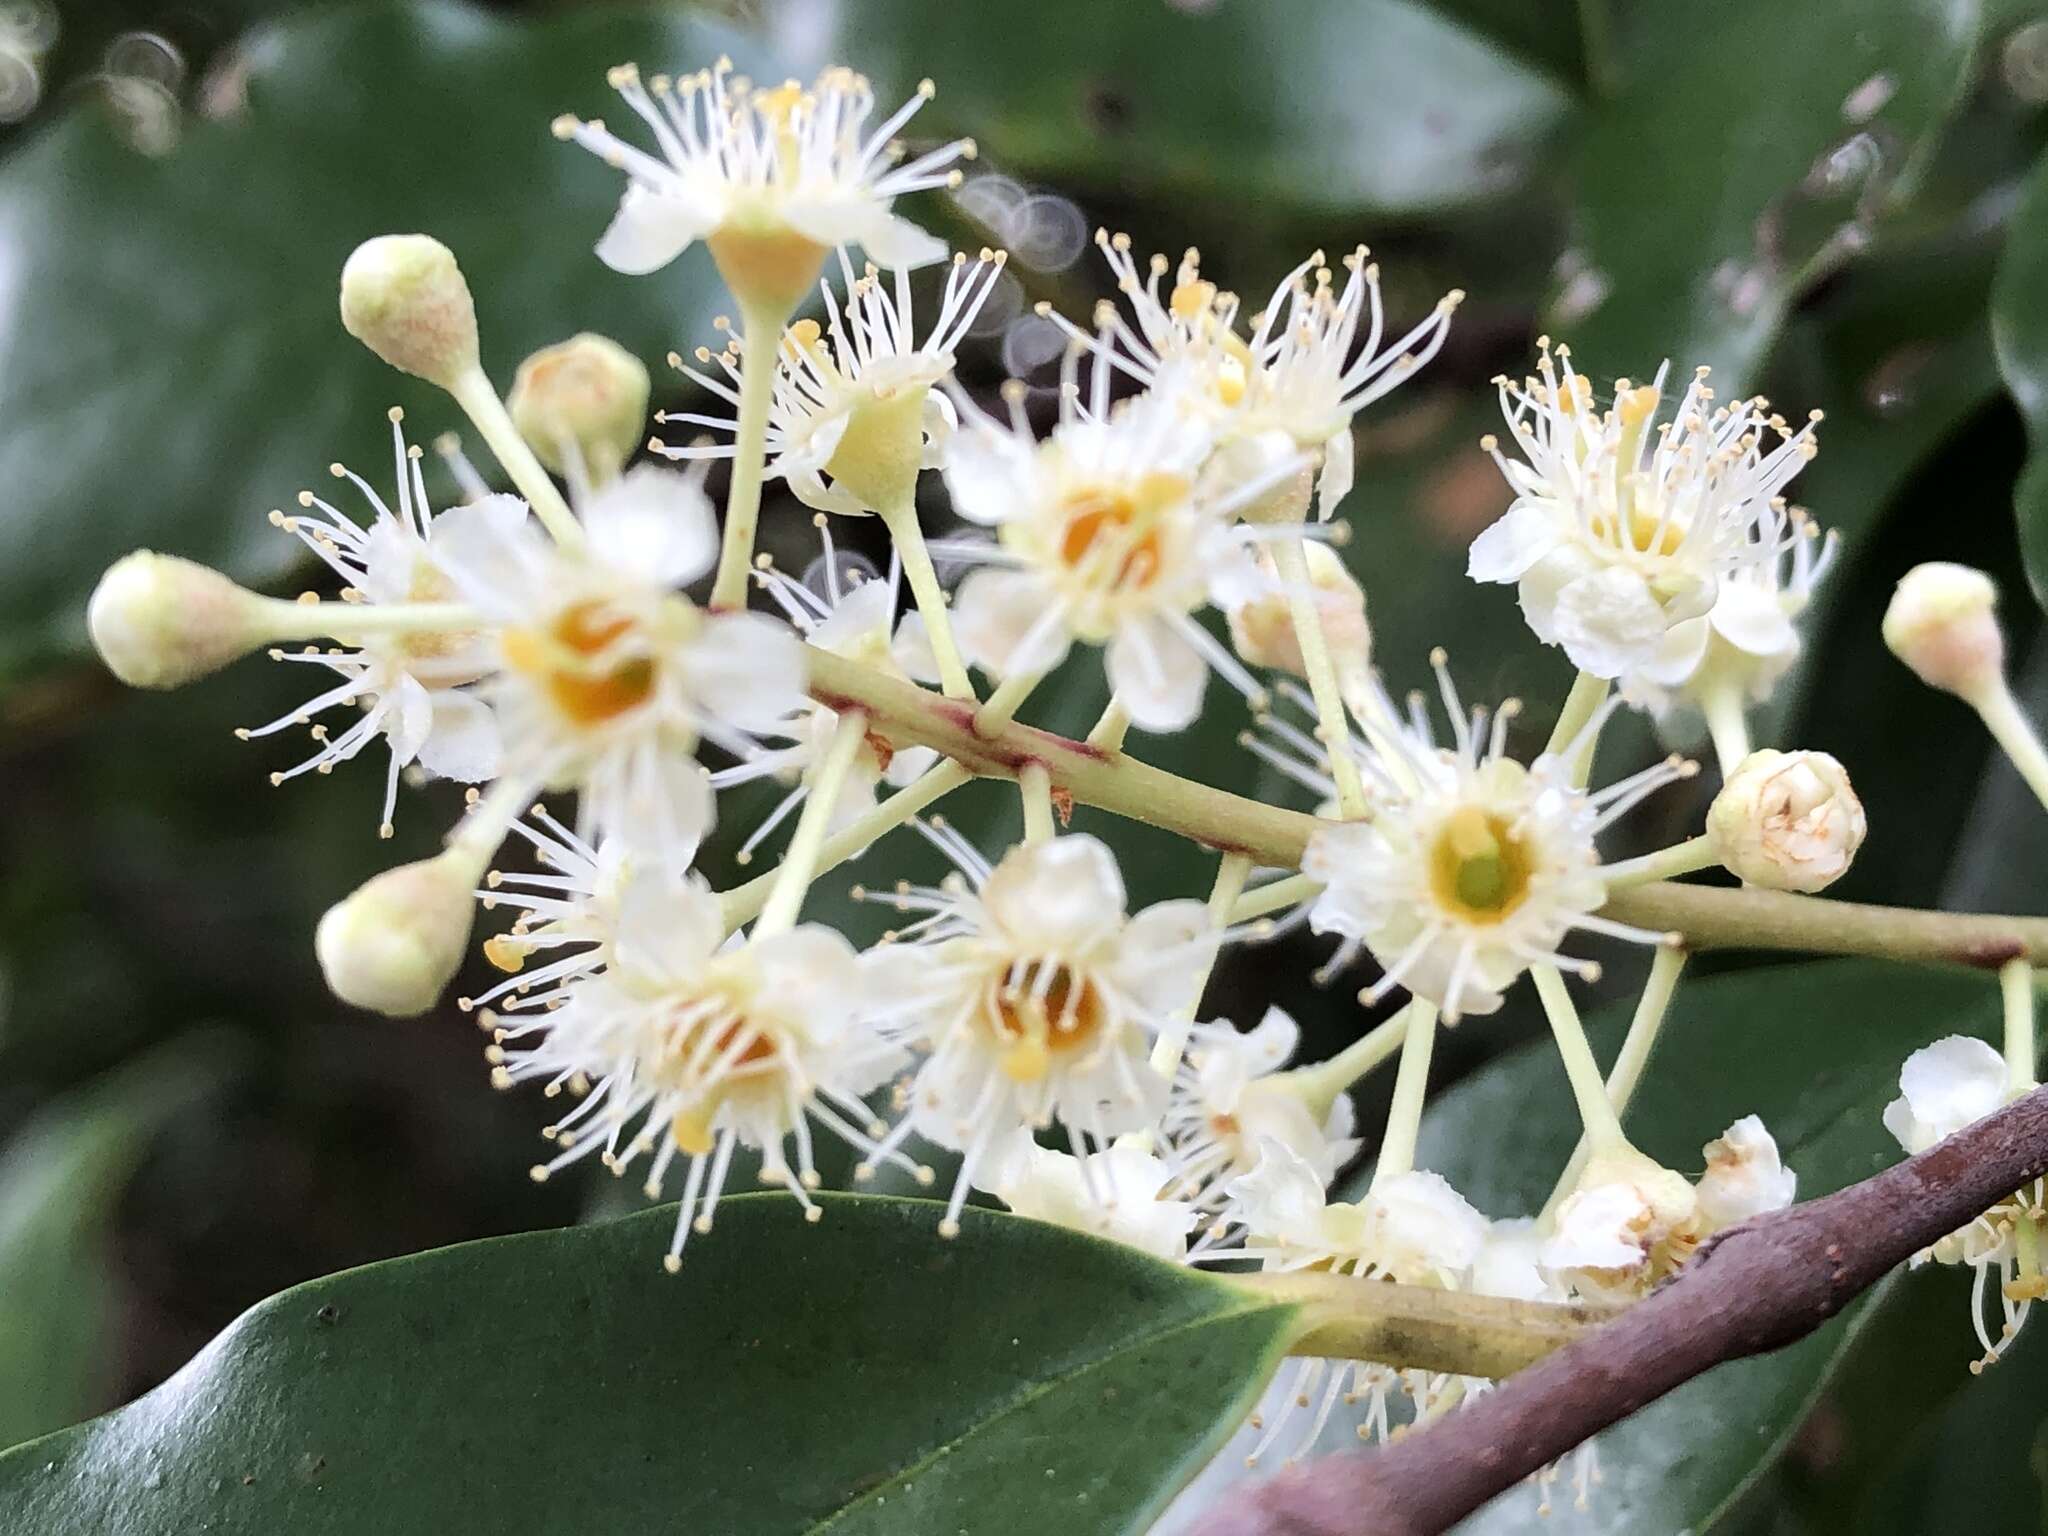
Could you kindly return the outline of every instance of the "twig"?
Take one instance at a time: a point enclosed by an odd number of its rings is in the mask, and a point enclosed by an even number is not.
[[[1733,1227],[1705,1246],[1678,1277],[1614,1320],[1585,1334],[1442,1421],[1373,1451],[1334,1455],[1248,1488],[1199,1527],[1200,1536],[1433,1536],[1599,1431],[1719,1363],[1784,1347],[1816,1329],[1879,1277],[2048,1171],[2048,1089],[2040,1089],[1908,1161],[1838,1193]]]

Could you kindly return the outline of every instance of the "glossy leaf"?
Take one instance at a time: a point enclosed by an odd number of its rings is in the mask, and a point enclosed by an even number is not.
[[[166,1046],[43,1108],[0,1152],[0,1375],[0,1447],[55,1429],[105,1402],[116,1362],[113,1281],[109,1271],[108,1228],[123,1188],[148,1150],[152,1134],[219,1074],[220,1043],[202,1039]]]
[[[1733,0],[1713,6],[1647,6],[1635,21],[1628,86],[1587,116],[1578,154],[1579,269],[1551,321],[1595,377],[1647,377],[1668,357],[1682,370],[1703,362],[1723,371],[1722,398],[1750,388],[1791,300],[1806,282],[1867,243],[1884,214],[1912,195],[1926,155],[1969,80],[1978,14],[1974,0],[1867,1],[1786,7],[1771,0]]]
[[[1404,212],[1455,207],[1500,191],[1522,179],[1570,106],[1565,90],[1473,33],[1412,0],[1355,0],[1337,8],[1306,0],[1222,0],[1204,6],[1102,5],[1086,0],[963,6],[948,0],[839,0],[830,28],[813,32],[814,13],[798,9],[782,40],[787,51],[845,60],[873,76],[886,94],[902,94],[927,75],[941,85],[930,122],[974,134],[998,169],[1108,187],[1143,196],[1235,200],[1253,187],[1267,210]]]
[[[704,339],[721,291],[699,251],[652,279],[619,277],[590,254],[621,190],[617,174],[547,132],[554,112],[611,113],[605,68],[633,55],[685,68],[728,51],[755,60],[726,29],[667,10],[591,10],[520,22],[447,0],[382,2],[296,18],[258,33],[247,47],[242,100],[218,120],[192,119],[173,153],[156,159],[128,148],[93,108],[76,108],[0,167],[0,231],[10,255],[0,306],[8,366],[0,374],[0,541],[0,681],[82,644],[84,601],[102,567],[128,548],[149,545],[222,565],[247,581],[279,580],[303,553],[264,517],[342,458],[389,487],[387,403],[405,403],[421,440],[460,423],[452,404],[375,360],[340,328],[336,304],[338,270],[357,241],[385,231],[427,230],[456,250],[477,297],[488,365],[504,386],[521,355],[583,326],[612,333],[644,356]]]
[[[831,1195],[816,1227],[785,1194],[734,1198],[673,1278],[658,1264],[673,1212],[467,1245],[342,1273],[286,1292],[251,1311],[164,1387],[122,1411],[0,1456],[0,1528],[60,1536],[111,1529],[361,1532],[414,1536],[487,1529],[508,1536],[583,1530],[799,1533],[1142,1531],[1162,1497],[1195,1469],[1248,1405],[1293,1326],[1292,1308],[1255,1303],[1221,1282],[1070,1231],[972,1210],[957,1241],[937,1239],[933,1203]]]
[[[2022,555],[2036,600],[2048,607],[2048,155],[2044,155],[2030,176],[2013,220],[1992,296],[1992,330],[1999,366],[2007,385],[2028,424],[2032,456],[2014,494]]]

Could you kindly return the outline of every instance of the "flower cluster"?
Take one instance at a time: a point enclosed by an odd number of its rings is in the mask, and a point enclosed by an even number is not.
[[[1443,726],[1421,694],[1397,704],[1375,670],[1364,588],[1341,556],[1355,417],[1437,356],[1461,296],[1453,291],[1394,340],[1368,252],[1302,261],[1252,316],[1186,257],[1138,264],[1124,235],[1099,238],[1121,300],[1077,326],[1054,387],[977,395],[955,373],[970,326],[1003,272],[1002,253],[955,254],[893,209],[896,197],[957,181],[964,139],[910,158],[898,139],[931,87],[875,126],[870,84],[848,71],[762,90],[719,65],[692,77],[611,75],[653,151],[570,117],[556,128],[627,175],[599,257],[622,272],[651,273],[701,241],[738,300],[740,325],[673,366],[718,404],[657,419],[710,434],[633,461],[650,403],[647,371],[614,344],[587,333],[528,358],[506,403],[484,373],[472,299],[452,254],[424,235],[372,240],[343,270],[342,321],[382,358],[445,389],[514,487],[495,492],[453,443],[443,449],[458,498],[437,510],[396,411],[391,491],[336,465],[360,507],[305,494],[271,519],[333,574],[336,595],[281,601],[172,556],[138,551],[106,572],[88,618],[109,667],[137,687],[175,687],[261,648],[322,677],[309,701],[245,737],[309,728],[315,748],[273,783],[386,749],[381,829],[409,772],[475,785],[442,854],[380,875],[328,912],[314,944],[340,997],[397,1016],[431,1008],[465,959],[478,898],[501,925],[481,950],[501,978],[460,1003],[486,1030],[493,1081],[562,1099],[538,1180],[591,1155],[657,1194],[682,1179],[669,1268],[713,1219],[741,1153],[818,1219],[819,1131],[855,1149],[855,1177],[940,1185],[928,1148],[956,1159],[932,1226],[951,1236],[972,1193],[1178,1261],[1222,1259],[1524,1300],[1639,1297],[1723,1228],[1788,1204],[1797,1180],[1754,1115],[1733,1123],[1690,1178],[1639,1151],[1620,1122],[1634,1077],[1601,1078],[1564,976],[1596,977],[1574,936],[1622,938],[1656,951],[1626,1056],[1641,1066],[1683,964],[1676,938],[1605,914],[1629,885],[1721,866],[1753,886],[1813,893],[1847,872],[1866,825],[1844,769],[1825,753],[1750,751],[1745,706],[1767,696],[1800,649],[1794,622],[1830,551],[1781,493],[1816,447],[1753,399],[1718,406],[1702,369],[1662,422],[1663,384],[1618,383],[1604,408],[1563,347],[1542,346],[1536,379],[1499,383],[1509,442],[1487,439],[1514,495],[1469,554],[1475,580],[1516,584],[1531,630],[1581,669],[1540,750],[1522,750],[1519,701],[1469,709],[1439,651],[1430,660]],[[1489,1219],[1414,1157],[1436,1031],[1497,1010],[1525,975],[1552,1028],[1586,1141],[1542,1214]],[[1334,944],[1324,980],[1371,957],[1359,1000],[1410,999],[1328,1061],[1294,1064],[1299,1030],[1277,1009],[1248,1031],[1201,1015],[1211,965],[1251,918],[1287,909]],[[1706,714],[1725,782],[1698,837],[1627,861],[1603,856],[1601,838],[1640,801],[1697,771],[1676,756],[1592,788],[1602,728],[1626,704],[1664,712],[1682,698]],[[1277,814],[1131,762],[1126,731],[1178,732],[1204,714],[1213,671],[1257,712],[1249,747],[1318,801],[1292,842],[1235,833],[1231,816]],[[1922,675],[1971,699],[2009,736],[1988,599],[1963,578],[1888,617],[1886,634]],[[1063,826],[1078,792],[1224,848],[1212,893],[1133,910],[1111,846]],[[870,893],[904,920],[867,951],[801,913],[814,880],[907,824],[946,854],[950,875]],[[1288,1389],[1323,1421],[1341,1399],[1368,1401],[1368,1428],[1451,1404],[1484,1384],[1386,1365],[1308,1361]],[[1949,1040],[1915,1057],[1888,1121],[1910,1152],[1987,1109],[1985,1048]],[[793,821],[775,869],[720,892],[696,865],[722,790],[772,777],[786,793],[745,839],[742,862]],[[1078,647],[1098,648],[1113,700],[1085,744],[1014,724],[1032,689]],[[1936,1251],[2003,1274],[2009,1327],[2037,1293],[2038,1190]],[[1024,829],[1013,846],[978,848],[926,808],[975,773],[1016,779]],[[753,549],[764,478],[815,511],[823,554],[801,581]],[[1360,1144],[1347,1089],[1398,1054],[1395,1099],[1363,1194],[1330,1196]],[[887,574],[840,555],[829,519],[875,516],[891,536]],[[931,470],[970,531],[928,543],[916,499]],[[722,525],[706,489],[713,464],[731,465]],[[936,309],[920,324],[913,290],[936,279]],[[492,868],[507,838],[532,867]]]

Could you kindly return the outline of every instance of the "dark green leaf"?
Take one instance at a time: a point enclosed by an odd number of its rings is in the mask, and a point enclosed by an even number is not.
[[[335,305],[340,266],[356,242],[384,231],[428,230],[456,250],[477,296],[488,362],[503,383],[522,354],[583,326],[603,330],[650,356],[703,337],[719,291],[699,252],[652,280],[616,276],[589,254],[621,191],[617,175],[547,132],[555,111],[610,112],[604,68],[632,55],[686,67],[738,48],[727,30],[665,10],[581,10],[520,22],[445,0],[317,12],[262,32],[249,47],[245,102],[220,120],[193,119],[174,152],[157,160],[128,149],[94,110],[74,110],[0,168],[0,224],[11,255],[0,304],[9,362],[0,382],[0,530],[10,554],[0,573],[0,680],[82,642],[84,600],[101,568],[129,547],[153,546],[221,565],[245,580],[276,581],[297,562],[293,542],[266,526],[264,514],[343,458],[389,486],[387,402],[409,405],[420,438],[460,423],[446,400],[381,365],[341,330]]]
[[[105,1402],[115,1361],[115,1321],[105,1239],[117,1200],[160,1124],[188,1105],[220,1072],[219,1042],[201,1039],[169,1045],[42,1109],[0,1153],[0,1337],[0,1447],[58,1428]]]
[[[657,1263],[674,1212],[448,1249],[340,1274],[281,1294],[250,1312],[172,1381],[128,1409],[0,1456],[0,1528],[46,1536],[118,1530],[427,1536],[484,1529],[503,1536],[604,1530],[775,1534],[1136,1532],[1244,1413],[1294,1326],[1292,1308],[1254,1303],[1221,1281],[1054,1227],[970,1209],[957,1241],[938,1240],[934,1204],[834,1195],[814,1228],[785,1194],[734,1198],[675,1278]]]
[[[2010,233],[1992,295],[1992,331],[2000,369],[2028,425],[2033,454],[2014,494],[2022,554],[2036,600],[2048,607],[2048,154],[2036,166],[2011,221]]]
[[[963,6],[948,0],[844,0],[815,46],[873,75],[884,94],[902,94],[928,75],[941,86],[931,121],[974,134],[1000,169],[1152,196],[1237,200],[1254,188],[1264,210],[1409,212],[1454,207],[1498,192],[1521,179],[1570,104],[1563,90],[1471,33],[1412,0],[1356,0],[1334,7],[1307,0],[1222,0],[1203,6],[1115,5],[1073,0]]]
[[[1730,0],[1711,6],[1648,6],[1636,21],[1628,86],[1589,115],[1579,152],[1578,209],[1584,272],[1552,319],[1595,377],[1648,377],[1665,357],[1682,369],[1704,362],[1724,371],[1723,399],[1749,387],[1790,302],[1805,282],[1866,243],[1881,217],[1913,193],[1925,157],[1968,81],[1977,24],[1975,0],[1859,0],[1837,5],[1782,6],[1775,0]]]

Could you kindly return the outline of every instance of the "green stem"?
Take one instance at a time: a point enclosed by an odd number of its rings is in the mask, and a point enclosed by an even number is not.
[[[1022,672],[1004,678],[972,717],[972,728],[975,733],[982,734],[999,729],[1013,721],[1016,712],[1043,679],[1044,673]]]
[[[1025,764],[1018,777],[1025,825],[1024,841],[1028,844],[1044,843],[1051,840],[1055,832],[1050,777],[1043,763]]]
[[[775,875],[775,880],[750,936],[757,939],[783,932],[794,926],[804,897],[816,875],[831,816],[857,753],[864,743],[867,720],[856,711],[839,714],[825,753],[812,771],[810,784],[796,828]]]
[[[1131,719],[1121,700],[1113,695],[1086,739],[1087,745],[1112,754],[1121,752],[1131,723]]]
[[[1742,692],[1737,686],[1724,682],[1706,690],[1699,701],[1715,751],[1718,765],[1724,783],[1730,778],[1739,764],[1750,754],[1751,746]]]
[[[2019,707],[2003,677],[1999,676],[1985,693],[1969,700],[1998,744],[2024,780],[2044,806],[2048,808],[2048,755],[2031,723]]]
[[[1370,1186],[1377,1189],[1385,1179],[1413,1171],[1415,1151],[1427,1092],[1427,1079],[1437,1027],[1437,1006],[1421,998],[1413,998],[1396,1017],[1403,1020],[1400,1060],[1386,1129]]]
[[[898,553],[916,606],[925,624],[940,675],[942,692],[955,699],[972,699],[976,696],[952,634],[949,608],[925,541],[912,496],[894,506],[878,510]]]
[[[1655,881],[1668,880],[1718,866],[1720,861],[1712,838],[1702,835],[1630,860],[1619,861],[1603,866],[1599,873],[1610,891]]]
[[[1229,917],[1232,922],[1241,922],[1294,906],[1313,897],[1323,889],[1322,883],[1306,875],[1296,874],[1263,884],[1243,894],[1233,907]]]
[[[1659,947],[1621,1048],[1606,1080],[1606,1096],[1617,1118],[1625,1113],[1663,1024],[1687,958],[1686,950],[1674,947]],[[1590,1153],[1589,1142],[1583,1135],[1537,1220],[1546,1225],[1567,1196],[1576,1187]]]
[[[459,603],[406,603],[384,604],[325,601],[317,603],[261,598],[267,619],[266,632],[273,640],[325,638],[348,641],[373,635],[447,633],[458,633],[484,627],[485,622],[474,609]]]
[[[782,332],[789,315],[777,305],[741,301],[743,331],[735,453],[726,504],[721,549],[709,604],[714,608],[743,609],[755,545],[765,467],[767,426]]]
[[[583,541],[582,529],[554,482],[521,435],[487,376],[479,366],[458,377],[448,389],[547,531],[561,546],[572,547]]]
[[[1619,1309],[1597,1305],[1519,1301],[1307,1270],[1286,1272],[1220,1273],[1215,1277],[1258,1303],[1298,1306],[1303,1328],[1288,1349],[1295,1356],[1372,1360],[1409,1368],[1497,1379],[1509,1376],[1616,1315]]]
[[[1350,733],[1340,682],[1329,652],[1302,539],[1294,538],[1276,540],[1272,547],[1276,567],[1284,585],[1308,684],[1318,717],[1317,736],[1327,748],[1341,816],[1347,819],[1362,819],[1367,813],[1367,802],[1357,766],[1346,749]]]
[[[1627,1143],[1615,1110],[1610,1101],[1575,1006],[1560,972],[1553,964],[1537,964],[1530,969],[1564,1065],[1592,1153]]]
[[[1270,806],[1171,774],[1123,753],[1113,753],[1002,718],[995,698],[980,711],[869,667],[813,648],[808,654],[812,697],[836,710],[858,708],[870,716],[870,728],[895,747],[927,746],[957,761],[961,774],[1013,778],[1025,762],[1043,762],[1055,787],[1078,803],[1153,825],[1215,849],[1243,853],[1257,865],[1298,870],[1308,839],[1327,822],[1311,815]],[[1814,896],[1658,881],[1613,893],[1599,915],[1654,931],[1676,933],[1693,950],[1743,948],[1821,954],[1865,955],[1989,970],[2020,956],[2048,966],[2048,919],[1867,906]]]
[[[1555,723],[1545,751],[1553,755],[1563,753],[1581,733],[1605,702],[1610,688],[1610,681],[1580,670]],[[1584,742],[1572,766],[1574,783],[1582,788],[1589,780],[1597,749],[1597,732]]]
[[[880,835],[900,825],[970,779],[971,773],[949,760],[936,765],[836,833],[824,839],[817,854],[817,868],[830,868],[864,851]],[[761,911],[779,879],[781,865],[721,894],[721,906],[728,931],[743,925]]]
[[[2007,1068],[2008,1092],[2015,1098],[2037,1087],[2036,1040],[2036,1012],[2033,968],[2026,959],[2016,959],[2006,963],[1999,971],[2004,1020],[2004,1052]]]
[[[1321,1062],[1279,1074],[1319,1123],[1325,1118],[1338,1097],[1401,1049],[1408,1032],[1411,1017],[1406,1007],[1379,1024],[1337,1054]]]

